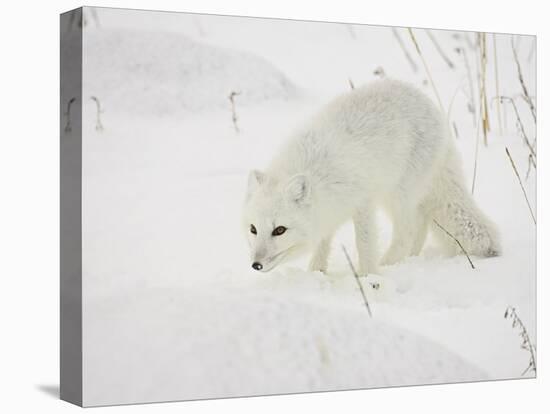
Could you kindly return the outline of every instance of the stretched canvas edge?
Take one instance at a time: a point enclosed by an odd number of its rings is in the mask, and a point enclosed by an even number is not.
[[[83,402],[82,325],[82,146],[82,27],[80,23],[82,18],[82,7],[60,15],[60,399],[81,406]]]

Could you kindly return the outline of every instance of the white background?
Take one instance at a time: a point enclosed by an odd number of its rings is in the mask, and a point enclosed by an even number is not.
[[[59,182],[58,101],[59,82],[58,25],[59,13],[81,5],[74,1],[59,1],[54,5],[26,2],[3,7],[2,14],[1,57],[2,85],[0,96],[2,127],[0,131],[0,274],[2,282],[0,292],[1,320],[0,375],[3,412],[63,412],[77,409],[52,397],[58,382],[58,359]],[[171,1],[100,1],[92,5],[318,20],[538,34],[538,110],[544,112],[539,118],[539,175],[542,179],[538,195],[539,226],[538,345],[539,378],[535,380],[345,392],[289,396],[208,401],[98,409],[103,410],[129,410],[213,412],[223,411],[266,412],[288,410],[386,412],[402,411],[415,412],[542,412],[548,386],[546,357],[547,331],[544,327],[547,308],[542,297],[546,289],[545,275],[547,268],[543,251],[547,227],[545,217],[547,195],[544,189],[546,172],[547,146],[545,138],[545,76],[547,23],[543,19],[542,2],[526,1],[512,3],[463,1],[459,3],[416,1],[370,3],[343,1],[326,4],[293,0],[264,3],[241,0],[226,2],[210,0],[181,2]]]

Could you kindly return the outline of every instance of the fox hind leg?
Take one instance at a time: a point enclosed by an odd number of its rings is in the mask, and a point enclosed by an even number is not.
[[[405,203],[394,203],[390,213],[393,222],[392,239],[389,249],[383,257],[381,263],[383,265],[391,265],[401,261],[410,255],[419,253],[424,243],[426,237],[428,226],[426,219],[417,206],[412,206]]]
[[[430,220],[428,216],[422,212],[419,212],[417,224],[416,229],[416,235],[415,235],[411,251],[411,256],[418,256],[422,250],[426,240],[429,228]]]

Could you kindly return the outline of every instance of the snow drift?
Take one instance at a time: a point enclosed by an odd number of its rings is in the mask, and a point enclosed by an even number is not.
[[[247,105],[275,99],[286,100],[298,94],[296,88],[286,76],[265,59],[248,53],[216,47],[195,41],[182,34],[159,31],[121,30],[86,30],[84,37],[84,45],[86,52],[84,56],[84,82],[91,93],[99,98],[106,110],[119,111],[134,115],[182,115],[186,112],[229,106],[228,96],[232,92],[237,92],[239,105]]]

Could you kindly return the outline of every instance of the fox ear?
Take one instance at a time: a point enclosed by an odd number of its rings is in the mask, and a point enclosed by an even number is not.
[[[261,185],[265,180],[265,174],[257,170],[253,170],[249,172],[248,183],[248,188],[247,192],[249,196],[255,192]]]
[[[310,193],[310,188],[311,188],[309,180],[307,176],[302,174],[299,174],[294,176],[290,179],[286,190],[289,198],[291,201],[300,204],[305,202],[309,199]]]

